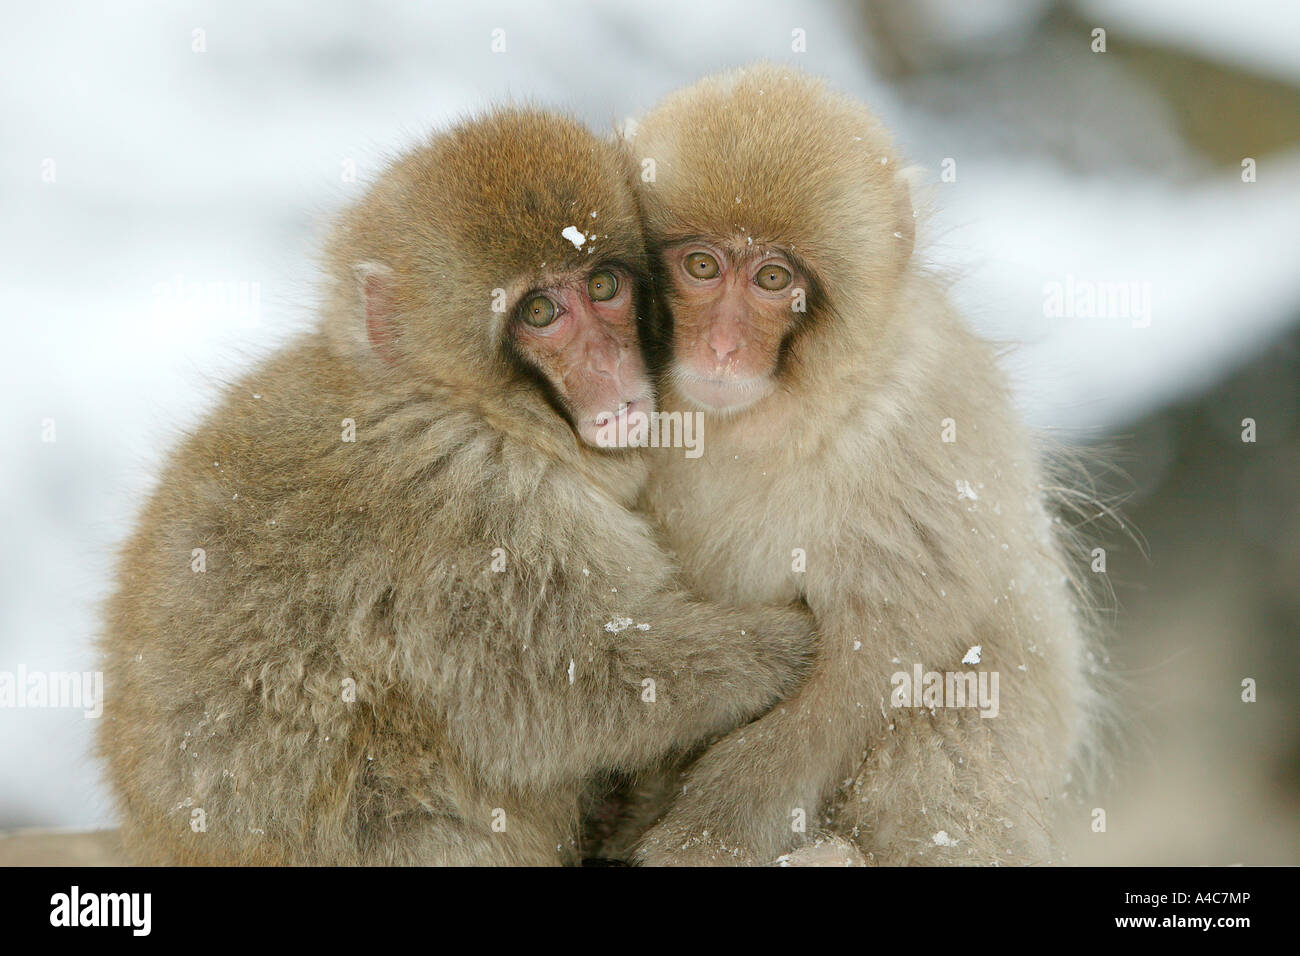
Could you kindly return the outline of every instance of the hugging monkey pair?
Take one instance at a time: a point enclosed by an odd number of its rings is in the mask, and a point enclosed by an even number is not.
[[[792,69],[759,66],[708,79],[668,97],[624,143],[600,138],[572,120],[536,110],[500,109],[437,134],[397,160],[341,219],[327,248],[321,323],[228,389],[215,410],[175,451],[125,550],[102,642],[108,684],[100,742],[120,803],[127,844],[141,859],[158,863],[555,864],[602,852],[649,864],[812,862],[1038,862],[1051,859],[1050,813],[1088,720],[1084,635],[1033,444],[1016,422],[990,351],[964,327],[915,256],[912,201],[887,135],[865,108]],[[893,707],[890,675],[913,668],[955,671],[977,646],[980,667],[1000,674],[997,718],[968,707]],[[708,424],[698,457],[672,448],[602,448],[610,423],[654,412],[702,414]],[[582,845],[583,819],[605,780],[632,780],[628,804],[596,847]]]

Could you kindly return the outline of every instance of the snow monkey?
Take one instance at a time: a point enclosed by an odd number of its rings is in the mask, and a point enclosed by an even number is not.
[[[663,374],[662,409],[703,412],[708,435],[699,458],[661,453],[655,458],[645,500],[693,583],[714,600],[741,605],[805,600],[818,622],[820,647],[812,674],[795,695],[713,745],[687,771],[669,808],[637,843],[634,858],[647,864],[764,864],[797,849],[792,862],[956,863],[1037,862],[1054,858],[1048,822],[1090,710],[1084,632],[1032,441],[1016,421],[991,350],[969,333],[913,256],[915,213],[887,133],[864,107],[793,70],[764,65],[714,77],[671,95],[639,125],[632,147],[644,170],[638,191],[663,301],[670,356]]]
[[[144,861],[174,864],[557,864],[581,854],[576,832],[589,779],[642,766],[731,729],[793,692],[815,646],[811,618],[802,606],[732,610],[693,598],[633,504],[644,483],[646,463],[635,449],[597,447],[597,431],[610,417],[648,411],[655,401],[638,335],[638,315],[648,315],[646,253],[626,154],[573,121],[538,111],[505,109],[456,125],[398,159],[340,221],[326,250],[321,323],[228,389],[211,415],[176,449],[124,552],[102,644],[109,697],[99,743],[119,799],[126,843]]]

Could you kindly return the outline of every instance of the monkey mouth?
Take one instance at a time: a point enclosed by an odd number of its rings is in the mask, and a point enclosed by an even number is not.
[[[677,389],[683,397],[706,410],[718,412],[738,412],[754,404],[772,392],[774,385],[771,377],[764,375],[747,378],[719,378],[700,375],[679,366],[674,369],[673,378]]]
[[[651,410],[648,394],[621,402],[615,411],[604,411],[599,413],[592,419],[592,423],[598,428],[607,426],[612,423],[616,424],[621,420],[630,418],[634,413],[649,414]]]
[[[612,411],[604,411],[583,420],[578,432],[583,441],[590,445],[607,448],[640,447],[654,411],[653,394],[647,393],[635,398],[620,402],[618,408]]]

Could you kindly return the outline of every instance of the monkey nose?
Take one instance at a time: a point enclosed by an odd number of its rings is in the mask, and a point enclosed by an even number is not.
[[[712,352],[716,361],[720,363],[724,362],[738,350],[742,344],[740,330],[737,324],[726,322],[715,322],[706,336],[706,343]]]
[[[589,373],[600,377],[618,380],[621,376],[623,368],[623,355],[622,350],[615,348],[595,348],[588,351],[587,356],[586,366]]]
[[[716,362],[723,363],[738,350],[740,343],[737,337],[715,337],[711,336],[707,343],[714,356]]]

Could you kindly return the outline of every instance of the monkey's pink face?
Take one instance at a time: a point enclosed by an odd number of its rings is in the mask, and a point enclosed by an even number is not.
[[[689,400],[712,411],[738,411],[759,401],[774,391],[781,345],[796,319],[795,304],[803,302],[804,276],[788,257],[773,250],[745,256],[702,241],[688,241],[667,247],[662,254],[663,268],[671,280],[668,293],[673,315],[673,357],[671,377],[678,391]]]
[[[578,436],[587,444],[608,447],[610,435],[628,432],[617,427],[620,419],[653,412],[653,391],[641,352],[638,334],[633,276],[618,266],[603,265],[580,277],[522,294],[515,310],[513,336],[516,349],[542,372],[568,411]]]

